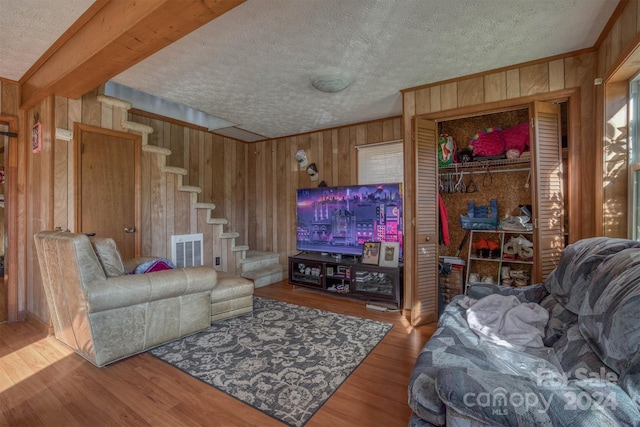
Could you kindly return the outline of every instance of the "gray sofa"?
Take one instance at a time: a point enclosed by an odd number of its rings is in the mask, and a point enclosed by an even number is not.
[[[469,298],[478,299],[491,294],[515,295],[520,302],[540,304],[548,314],[548,322],[541,332],[544,347],[511,347],[480,339],[467,322],[467,310],[461,303],[474,303],[464,296],[455,297],[441,316],[437,330],[422,350],[414,365],[408,388],[408,402],[413,411],[409,426],[477,426],[496,425],[519,426],[599,426],[640,425],[640,242],[622,239],[592,238],[579,241],[565,248],[558,265],[544,283],[521,288],[509,288],[497,285],[481,284],[470,287]]]
[[[45,292],[56,338],[99,367],[147,350],[164,343],[208,328],[213,321],[250,312],[253,308],[253,282],[218,271],[210,267],[198,267],[171,269],[143,274],[129,274],[113,240],[108,238],[89,238],[83,234],[49,231],[41,231],[34,236],[36,249]],[[145,259],[138,259],[126,264],[130,267]]]

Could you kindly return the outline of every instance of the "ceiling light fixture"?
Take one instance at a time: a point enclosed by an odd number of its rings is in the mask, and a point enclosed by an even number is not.
[[[351,84],[350,80],[346,77],[338,75],[325,75],[316,78],[311,82],[312,86],[318,90],[327,93],[336,93],[341,91],[347,88]]]

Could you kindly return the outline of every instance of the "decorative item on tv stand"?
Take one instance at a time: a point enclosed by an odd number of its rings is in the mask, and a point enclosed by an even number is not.
[[[497,230],[471,230],[471,242],[469,246],[467,279],[466,277],[465,291],[475,283],[499,283],[503,285],[521,287],[529,284],[534,262],[533,258],[532,227],[529,214],[520,216],[509,216],[501,220]],[[522,213],[530,213],[529,209],[521,206]]]

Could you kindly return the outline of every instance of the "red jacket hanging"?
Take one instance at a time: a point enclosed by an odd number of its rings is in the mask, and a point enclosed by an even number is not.
[[[440,226],[441,244],[448,246],[450,243],[450,239],[448,227],[448,215],[446,207],[440,193],[438,193],[439,211],[439,220]]]

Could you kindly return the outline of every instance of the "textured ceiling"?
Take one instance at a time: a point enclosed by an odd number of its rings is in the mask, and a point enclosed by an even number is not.
[[[537,59],[593,46],[619,0],[249,0],[224,15],[115,77],[114,82],[211,114],[234,124],[239,128],[270,138],[398,115],[402,112],[400,90],[411,87]],[[85,0],[0,0],[0,76],[18,81],[33,63],[92,2]],[[337,72],[351,79],[352,85],[342,92],[330,94],[317,91],[310,84],[316,76]]]

